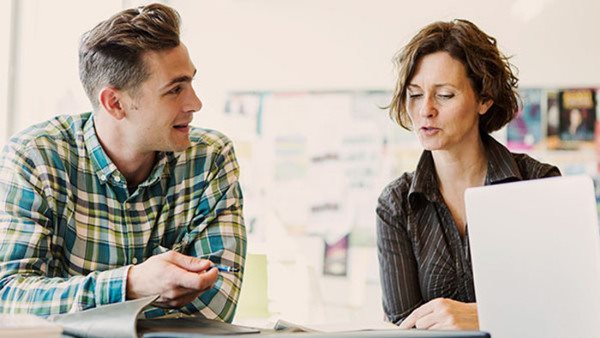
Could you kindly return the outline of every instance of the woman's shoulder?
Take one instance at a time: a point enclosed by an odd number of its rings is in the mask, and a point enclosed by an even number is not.
[[[561,176],[560,170],[556,166],[546,163],[541,162],[533,158],[526,154],[520,153],[511,153],[514,159],[518,166],[523,179],[532,179],[555,176]]]
[[[396,204],[401,205],[407,199],[414,176],[414,172],[405,172],[404,174],[389,183],[383,190],[379,197],[379,204],[385,203],[386,204]]]

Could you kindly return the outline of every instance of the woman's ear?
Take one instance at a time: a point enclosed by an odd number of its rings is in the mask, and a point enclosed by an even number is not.
[[[123,97],[123,93],[119,90],[113,87],[105,87],[101,89],[99,95],[99,99],[100,105],[109,115],[118,120],[122,119],[126,116],[126,112],[123,105],[122,101]]]
[[[479,105],[479,113],[480,115],[484,115],[489,109],[493,104],[493,100],[489,99],[485,100],[482,100]]]

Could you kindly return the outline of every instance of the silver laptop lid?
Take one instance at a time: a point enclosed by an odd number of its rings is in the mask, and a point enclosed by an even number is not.
[[[480,325],[480,329],[491,333],[493,338],[580,337],[600,337],[600,240],[593,181],[587,176],[570,176],[504,184],[467,189],[465,196],[468,228]]]

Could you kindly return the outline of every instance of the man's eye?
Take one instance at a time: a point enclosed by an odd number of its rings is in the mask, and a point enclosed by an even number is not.
[[[173,88],[167,93],[170,94],[178,94],[182,91],[182,87],[181,86],[177,86]]]

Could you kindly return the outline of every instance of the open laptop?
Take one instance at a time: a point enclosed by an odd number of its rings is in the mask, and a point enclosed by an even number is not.
[[[493,338],[503,338],[600,337],[600,241],[593,181],[584,175],[567,177],[551,178],[467,189],[465,199],[476,295],[481,330],[489,332]]]

